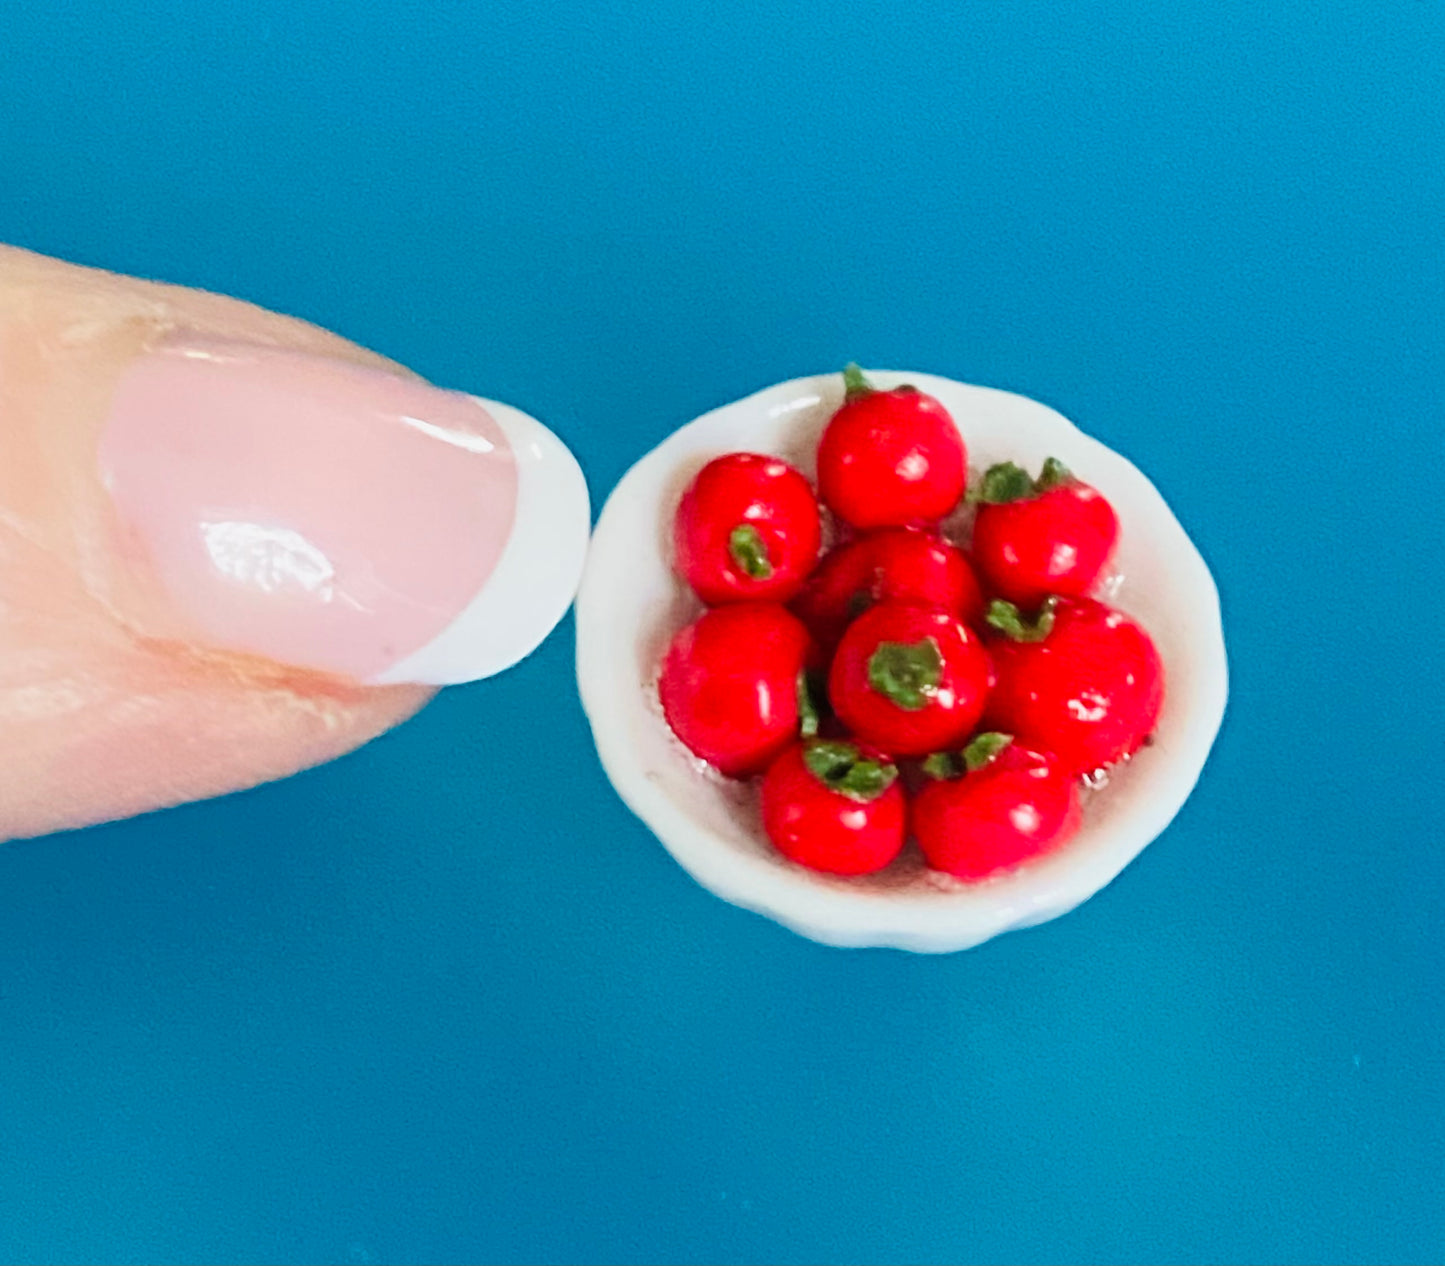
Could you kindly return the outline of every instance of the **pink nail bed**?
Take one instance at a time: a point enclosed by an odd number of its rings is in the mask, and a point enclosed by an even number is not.
[[[119,383],[100,443],[100,469],[129,541],[142,553],[196,636],[216,646],[378,683],[450,684],[491,675],[530,653],[565,613],[580,578],[590,519],[585,483],[572,455],[546,428],[520,411],[343,361],[241,343],[174,337],[132,364]]]

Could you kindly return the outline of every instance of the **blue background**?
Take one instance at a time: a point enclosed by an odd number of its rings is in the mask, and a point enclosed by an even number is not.
[[[416,722],[336,766],[220,802],[0,850],[0,1259],[7,1261],[1252,1261],[1424,1261],[1445,1253],[1439,716],[1445,17],[1438,3],[1306,0],[764,2],[120,3],[7,5],[0,42],[0,239],[87,262],[233,293],[329,325],[446,383],[510,400],[546,418],[577,450],[599,502],[639,453],[696,413],[773,381],[858,361],[906,365],[1031,393],[1063,410],[1153,475],[1215,568],[1225,602],[1234,673],[1231,713],[1201,786],[1175,825],[1109,890],[1063,921],[945,959],[823,949],[705,895],[622,808],[598,769],[574,692],[570,619],[537,656],[498,680],[447,693]]]

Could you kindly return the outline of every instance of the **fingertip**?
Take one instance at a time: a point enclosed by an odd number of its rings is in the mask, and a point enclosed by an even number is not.
[[[584,474],[574,455],[550,429],[515,407],[497,401],[476,400],[498,424],[507,438],[517,470],[516,511],[510,534],[495,568],[466,606],[433,640],[371,680],[377,684],[408,682],[445,686],[478,680],[504,671],[535,651],[566,614],[579,590],[590,534],[590,502]]]

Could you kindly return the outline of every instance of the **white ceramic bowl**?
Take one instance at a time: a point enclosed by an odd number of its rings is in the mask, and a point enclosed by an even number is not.
[[[684,487],[707,460],[728,451],[748,450],[778,454],[813,476],[816,440],[844,394],[841,374],[792,380],[707,414],[678,430],[631,468],[609,497],[593,537],[576,608],[578,684],[604,770],[623,799],[697,881],[725,900],[769,916],[808,938],[836,946],[887,946],[930,953],[966,949],[1005,931],[1035,925],[1067,912],[1106,885],[1169,824],[1193,789],[1220,725],[1227,695],[1227,672],[1218,595],[1208,568],[1160,494],[1133,465],[1036,400],[924,374],[867,371],[881,389],[908,382],[942,400],[964,433],[974,469],[1011,459],[1036,470],[1046,456],[1054,455],[1109,497],[1121,520],[1121,541],[1107,595],[1150,630],[1165,664],[1167,695],[1154,743],[1113,774],[1106,789],[1087,798],[1084,827],[1066,848],[1006,875],[970,886],[926,870],[912,845],[890,870],[864,879],[834,879],[803,869],[774,853],[761,830],[754,788],[717,778],[681,746],[662,719],[654,682],[670,636],[701,609],[670,569],[670,523]]]

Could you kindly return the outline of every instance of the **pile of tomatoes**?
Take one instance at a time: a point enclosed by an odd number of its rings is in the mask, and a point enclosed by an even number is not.
[[[1163,664],[1150,637],[1136,621],[1093,597],[1119,539],[1117,515],[1104,496],[1051,458],[1036,477],[1012,462],[995,465],[969,490],[967,444],[941,402],[910,386],[878,391],[850,365],[844,402],[825,427],[817,452],[817,491],[796,468],[771,455],[732,452],[708,463],[687,488],[675,512],[674,568],[710,609],[674,636],[663,660],[658,690],[667,723],[690,751],[731,779],[761,778],[762,819],[772,845],[795,863],[834,874],[861,875],[888,867],[912,836],[930,867],[963,880],[982,880],[1064,845],[1081,824],[1080,782],[1127,758],[1149,739],[1164,700]],[[967,498],[975,507],[968,552],[940,531]],[[838,545],[821,553],[825,514],[831,514]]]

